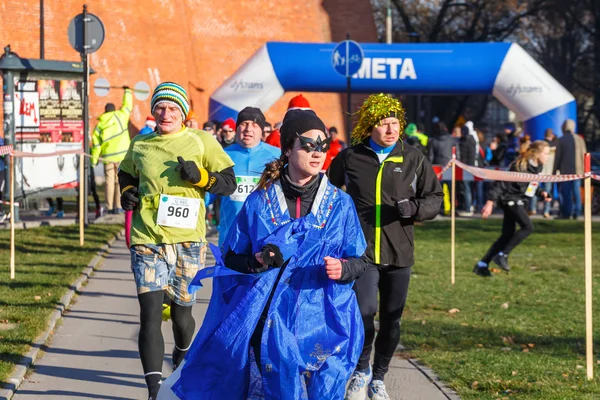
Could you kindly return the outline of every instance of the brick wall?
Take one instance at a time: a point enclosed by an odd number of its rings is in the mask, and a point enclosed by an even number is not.
[[[91,55],[90,64],[97,73],[90,78],[92,85],[99,76],[108,79],[111,85],[133,85],[139,81],[146,81],[152,89],[159,81],[172,80],[181,84],[188,90],[194,109],[204,121],[207,116],[208,100],[212,92],[244,63],[265,41],[289,41],[324,42],[344,40],[348,31],[356,41],[374,42],[377,38],[369,0],[178,0],[157,0],[119,1],[87,0],[88,10],[98,16],[105,24],[106,36],[102,49]],[[0,2],[0,46],[11,45],[13,51],[26,58],[39,58],[39,0],[15,0],[8,2]],[[82,2],[70,0],[45,1],[45,59],[78,61],[80,57],[68,44],[67,27],[72,17],[81,12]],[[327,125],[344,126],[345,95],[310,93],[305,95]],[[108,97],[96,97],[92,90],[90,97],[90,113],[93,121],[101,113],[106,102],[120,103],[122,94],[119,90],[112,89]],[[288,102],[296,93],[288,93],[266,112],[267,120],[274,122],[282,119]],[[136,100],[131,119],[133,125],[140,129],[149,111],[149,99],[142,103]],[[364,96],[354,96],[354,104],[358,105]],[[195,91],[194,86],[204,90]]]

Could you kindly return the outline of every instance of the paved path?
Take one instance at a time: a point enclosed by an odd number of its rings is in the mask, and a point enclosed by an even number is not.
[[[136,297],[135,287],[130,269],[130,259],[124,240],[116,242],[104,264],[92,277],[63,319],[42,358],[37,361],[35,371],[22,384],[13,398],[15,400],[101,399],[112,400],[145,399],[147,395],[137,348],[138,320],[139,308]],[[449,398],[418,369],[407,360],[396,357],[385,380],[394,400],[441,400]],[[198,328],[206,311],[211,289],[208,281],[200,290],[194,312]],[[166,354],[163,369],[164,377],[170,374],[170,353],[174,343],[170,323],[164,323],[163,327]],[[207,265],[214,261],[209,255]]]

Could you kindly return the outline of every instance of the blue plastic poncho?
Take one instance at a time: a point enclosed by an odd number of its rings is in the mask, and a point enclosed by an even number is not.
[[[249,342],[275,283],[279,269],[272,269],[260,274],[239,274],[221,265],[200,271],[196,281],[206,276],[214,276],[212,297],[203,324],[188,353],[179,378],[171,388],[180,399],[220,399],[236,400],[262,398],[270,400],[325,399],[343,399],[346,382],[356,366],[363,345],[364,330],[352,283],[342,283],[329,279],[325,271],[323,257],[328,256],[339,258],[361,257],[367,247],[352,200],[342,191],[332,185],[323,177],[310,213],[302,218],[291,220],[280,184],[276,182],[266,190],[255,191],[249,196],[230,231],[223,250],[242,254],[255,254],[267,243],[277,244],[289,262],[275,290],[263,332],[261,352],[262,375],[250,373]],[[260,385],[262,394],[256,397],[248,393]]]

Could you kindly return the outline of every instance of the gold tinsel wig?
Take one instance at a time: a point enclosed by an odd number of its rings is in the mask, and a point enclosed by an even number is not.
[[[405,110],[400,101],[386,94],[381,93],[371,95],[366,99],[361,107],[358,111],[359,119],[357,124],[354,128],[351,135],[351,143],[356,144],[361,142],[370,135],[373,128],[378,126],[381,120],[390,117],[396,117],[399,121],[399,131],[402,136],[405,125]]]

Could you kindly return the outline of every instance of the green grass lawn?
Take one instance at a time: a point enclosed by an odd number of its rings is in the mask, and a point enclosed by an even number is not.
[[[595,379],[587,382],[585,366],[585,306],[583,221],[535,221],[535,232],[509,256],[512,272],[507,274],[498,270],[492,279],[479,277],[471,272],[474,265],[500,233],[501,220],[486,221],[457,221],[456,284],[450,285],[450,222],[432,222],[416,228],[416,261],[402,325],[402,341],[410,355],[421,360],[430,367],[464,399],[600,399],[600,365],[594,361]],[[600,224],[594,224],[594,294],[600,302]],[[600,314],[596,312],[594,325],[595,355],[600,351]]]
[[[109,238],[122,229],[122,225],[91,225],[86,230],[84,247],[79,247],[79,229],[77,225],[72,226],[46,227],[16,231],[16,279],[10,281],[9,270],[10,251],[9,244],[9,230],[0,230],[0,383],[5,383],[15,364],[28,350],[30,345],[47,326],[47,319],[69,287],[79,276],[82,271]]]

